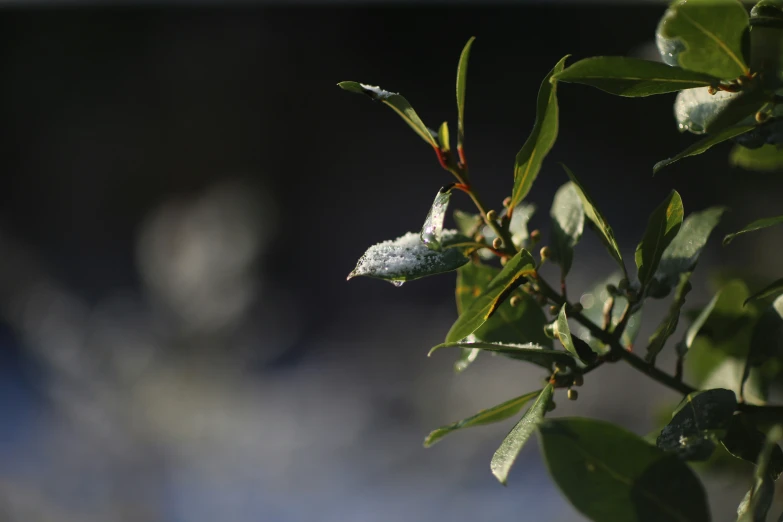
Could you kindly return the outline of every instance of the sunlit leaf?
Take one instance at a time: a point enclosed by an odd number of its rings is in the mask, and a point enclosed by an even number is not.
[[[768,285],[762,289],[747,298],[744,304],[746,304],[751,301],[763,299],[770,296],[777,295],[783,292],[783,278],[781,278]]]
[[[544,79],[540,87],[537,100],[536,118],[532,132],[516,156],[514,171],[514,184],[509,208],[514,208],[525,198],[540,170],[544,159],[555,143],[558,132],[558,106],[556,93],[557,85],[549,80],[557,73],[562,71],[568,55],[560,60]]]
[[[729,161],[731,165],[748,170],[766,172],[770,172],[783,169],[783,150],[780,146],[768,144],[756,149],[750,149],[739,145],[735,145],[730,154]]]
[[[672,419],[663,429],[657,439],[657,446],[662,450],[676,454],[682,459],[699,461],[708,459],[714,451],[716,442],[720,439],[721,431],[726,429],[737,406],[737,401],[733,391],[722,389],[710,390],[692,393],[686,396],[673,414]]]
[[[671,5],[661,20],[657,30],[657,43],[663,60],[671,65],[678,65],[688,70],[709,74],[722,79],[734,79],[749,72],[743,57],[742,46],[743,36],[748,27],[748,12],[740,2],[735,0],[679,0]]]
[[[710,135],[698,141],[674,156],[656,163],[653,169],[654,175],[663,168],[676,162],[684,158],[701,154],[712,147],[718,144],[729,140],[737,136],[750,131],[754,129],[754,126],[739,126],[727,128],[713,135]]]
[[[493,474],[502,484],[506,484],[509,472],[522,448],[544,417],[552,397],[554,390],[552,384],[548,384],[541,392],[535,402],[528,410],[506,437],[494,455],[491,461],[491,469]]]
[[[722,244],[727,245],[736,237],[743,234],[763,229],[783,223],[783,215],[779,216],[764,218],[754,221],[738,231],[725,236]]]
[[[563,305],[554,324],[554,333],[565,349],[575,357],[588,364],[594,361],[598,354],[584,341],[578,337],[572,336],[566,314],[566,305]]]
[[[535,274],[535,262],[529,252],[522,250],[508,261],[501,271],[489,284],[486,289],[460,316],[454,324],[447,335],[445,342],[458,342],[477,330],[488,320],[501,304],[520,284],[524,283],[527,277]]]
[[[642,240],[637,247],[635,257],[639,280],[644,288],[649,283],[656,271],[665,250],[672,242],[680,229],[683,220],[684,212],[680,194],[673,190],[669,195],[653,212],[649,218],[647,228]]]
[[[573,260],[574,248],[582,236],[584,224],[584,210],[581,199],[573,183],[569,182],[560,187],[555,195],[550,213],[552,218],[552,224],[551,259],[560,265],[562,277],[566,276],[570,270]]]
[[[472,416],[449,425],[443,426],[432,431],[426,438],[424,442],[424,447],[430,447],[444,437],[449,434],[460,429],[477,426],[485,425],[502,421],[515,415],[531,400],[539,396],[542,390],[537,390],[512,399],[490,408],[483,410]]]
[[[696,476],[684,462],[648,443],[642,438],[619,427],[603,421],[584,418],[561,418],[543,421],[538,428],[542,450],[550,473],[561,490],[575,508],[590,520],[597,522],[615,521],[634,522],[708,522],[710,517],[704,489]]]
[[[446,348],[474,349],[502,354],[514,359],[530,362],[551,370],[558,363],[566,366],[575,367],[577,366],[575,359],[565,351],[546,349],[541,346],[532,343],[522,344],[511,344],[495,343],[475,341],[476,342],[466,342],[444,343],[436,346],[431,349],[429,353],[430,357],[436,351]]]
[[[617,243],[613,231],[604,217],[582,185],[576,178],[572,171],[564,165],[562,165],[573,184],[582,202],[586,217],[594,224],[594,228],[609,252],[617,262],[627,278],[627,272]]]
[[[367,95],[373,100],[382,102],[393,110],[425,141],[433,147],[437,149],[438,145],[433,135],[420,118],[407,100],[401,95],[384,90],[379,87],[359,83],[351,81],[338,82],[338,86],[347,91]]]
[[[457,73],[456,88],[456,92],[458,111],[458,146],[462,147],[464,140],[464,116],[465,98],[467,75],[469,58],[471,47],[476,37],[471,37],[463,49],[459,60]]]
[[[420,233],[421,240],[428,248],[438,251],[442,248],[441,240],[443,232],[443,227],[446,214],[451,196],[451,190],[447,187],[443,187],[437,194],[429,211],[424,224]]]
[[[725,91],[714,91],[707,87],[682,90],[677,95],[674,106],[675,117],[678,128],[681,132],[688,131],[695,134],[704,134],[708,125],[738,94]]]
[[[641,97],[718,84],[720,79],[709,75],[669,66],[663,63],[633,58],[612,56],[584,58],[553,77],[557,81],[589,85],[615,95],[630,97]]]
[[[438,131],[437,137],[439,146],[442,151],[446,152],[450,151],[450,136],[449,131],[448,122],[444,121],[441,125]]]

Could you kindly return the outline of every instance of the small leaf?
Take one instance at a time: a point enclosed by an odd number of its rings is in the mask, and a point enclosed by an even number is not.
[[[685,303],[685,297],[691,289],[690,278],[691,272],[681,274],[679,283],[672,303],[668,313],[654,333],[649,339],[646,358],[649,363],[654,364],[657,356],[662,350],[667,340],[675,331],[678,325],[681,310]]]
[[[532,343],[522,344],[508,344],[484,342],[456,342],[454,343],[444,343],[436,346],[431,349],[428,355],[430,356],[435,352],[444,348],[450,348],[475,349],[502,354],[514,359],[530,362],[551,370],[555,364],[559,363],[566,366],[573,367],[577,366],[575,359],[567,353],[560,350],[556,350],[546,349],[541,346]]]
[[[678,65],[688,70],[709,74],[722,79],[731,80],[748,73],[748,67],[743,59],[742,42],[744,34],[748,27],[748,14],[744,6],[736,0],[680,0],[671,5],[661,20],[656,33],[658,47],[665,62],[671,65]]]
[[[664,251],[654,277],[656,285],[663,296],[668,295],[670,289],[677,284],[682,273],[693,271],[700,255],[710,235],[718,223],[721,217],[726,210],[724,207],[712,207],[700,212],[693,212],[683,221],[682,226],[674,239]]]
[[[774,484],[769,471],[769,464],[775,450],[780,450],[777,441],[783,438],[783,429],[779,426],[775,426],[769,431],[764,445],[760,453],[752,488],[738,508],[738,522],[764,522],[771,506],[774,493]]]
[[[538,428],[543,453],[550,473],[562,492],[579,512],[595,522],[615,521],[632,522],[708,522],[710,517],[704,489],[696,476],[685,463],[649,444],[642,438],[619,427],[603,421],[583,418],[560,418],[542,422]]]
[[[426,438],[424,442],[424,447],[430,447],[448,434],[460,429],[477,426],[485,425],[501,421],[509,418],[517,414],[529,401],[538,396],[542,390],[537,390],[512,399],[490,408],[483,410],[472,416],[449,425],[443,426],[432,431]]]
[[[777,145],[766,144],[759,148],[755,149],[750,149],[736,144],[729,155],[729,163],[734,166],[753,171],[766,172],[771,172],[783,169],[783,150]]]
[[[735,457],[751,463],[755,465],[759,459],[767,437],[751,423],[745,414],[733,415],[727,427],[727,431],[721,441],[726,450]],[[772,449],[767,470],[773,481],[777,479],[783,471],[783,452],[779,447]]]
[[[657,446],[664,451],[671,452],[685,460],[707,460],[714,452],[717,431],[726,429],[737,406],[737,401],[733,391],[722,389],[713,389],[705,391],[691,393],[685,397],[674,413],[671,421],[663,429],[657,440]]]
[[[461,148],[464,142],[464,113],[466,85],[469,57],[471,48],[476,37],[471,37],[463,49],[459,60],[457,73],[456,88],[456,92],[458,111],[458,147]]]
[[[678,91],[685,89],[717,85],[721,80],[712,76],[666,65],[662,63],[634,58],[610,56],[583,59],[553,77],[557,81],[589,85],[609,93],[626,97],[641,97]]]
[[[388,106],[393,110],[425,141],[430,144],[433,148],[437,149],[438,145],[429,129],[425,125],[407,100],[401,95],[384,90],[379,87],[359,83],[351,81],[338,82],[338,86],[347,91],[364,94],[376,101],[380,101]]]
[[[525,282],[525,278],[535,274],[535,262],[529,252],[522,250],[509,260],[498,275],[490,282],[487,288],[456,321],[447,335],[446,342],[456,342],[462,340],[482,326],[492,315],[517,286]]]
[[[552,77],[563,69],[567,56],[561,59],[543,80],[540,87],[537,100],[536,118],[532,132],[517,155],[514,168],[514,184],[509,208],[514,208],[525,198],[540,170],[544,159],[555,143],[558,132],[558,106],[556,94],[556,84],[549,81]]]
[[[573,260],[574,248],[582,236],[584,224],[584,210],[581,199],[573,183],[569,182],[560,187],[555,195],[551,210],[552,223],[551,258],[561,266],[561,277],[565,278],[570,270]]]
[[[718,144],[750,131],[754,129],[754,126],[739,126],[737,127],[731,127],[724,130],[713,135],[708,136],[686,148],[686,149],[672,157],[657,163],[653,168],[653,173],[656,174],[663,168],[676,162],[684,158],[701,154],[712,147]]]
[[[673,190],[669,195],[653,212],[650,216],[644,237],[637,247],[635,255],[636,264],[638,268],[638,277],[643,287],[647,286],[655,273],[665,250],[672,242],[679,231],[683,220],[684,211],[680,194]]]
[[[554,324],[554,333],[565,349],[579,359],[588,364],[594,361],[598,354],[584,341],[571,335],[569,324],[565,309],[565,303],[561,308],[557,318]]]
[[[430,249],[422,243],[418,234],[410,232],[399,238],[371,246],[359,260],[355,269],[349,274],[348,279],[359,276],[363,276],[386,280],[394,283],[398,286],[405,282],[436,274],[452,271],[467,263],[468,259],[456,249],[448,249],[441,252],[437,252]]]
[[[449,133],[448,122],[444,121],[441,125],[438,131],[437,137],[440,148],[443,152],[450,152],[450,137]]]
[[[779,216],[759,219],[751,223],[740,230],[734,233],[729,234],[724,237],[723,242],[724,246],[729,244],[736,236],[750,232],[759,230],[783,223],[783,215]]]
[[[437,194],[425,220],[423,227],[420,233],[420,239],[427,247],[438,252],[442,249],[442,242],[443,226],[451,195],[451,191],[449,187],[443,187]]]
[[[491,469],[494,476],[503,484],[507,483],[508,474],[522,448],[533,432],[543,419],[553,395],[554,389],[552,384],[548,384],[541,392],[535,402],[528,410],[506,437],[494,455],[491,462]]]
[[[777,295],[783,292],[783,278],[782,278],[775,281],[747,298],[743,304],[745,305],[749,302],[755,300],[763,299],[770,296]]]
[[[690,349],[699,332],[709,317],[715,307],[721,296],[721,292],[720,290],[700,313],[690,326],[686,333],[684,340],[684,346],[686,352],[689,348]],[[680,354],[684,356],[684,352]]]
[[[564,165],[563,166],[568,176],[573,183],[578,195],[582,201],[583,206],[586,217],[595,225],[595,229],[612,257],[616,260],[623,272],[623,275],[627,277],[627,272],[617,243],[612,230],[603,215],[594,203],[581,184],[576,178],[572,171]]]
[[[757,367],[767,363],[771,359],[783,356],[783,296],[779,296],[772,304],[765,309],[754,326],[741,383],[740,391],[744,388],[745,382],[749,376],[751,367]]]

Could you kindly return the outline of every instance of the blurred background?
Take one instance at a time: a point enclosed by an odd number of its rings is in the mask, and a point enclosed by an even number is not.
[[[377,280],[344,280],[366,247],[420,228],[436,190],[450,181],[430,151],[390,110],[336,88],[337,81],[355,80],[402,92],[432,128],[447,118],[455,129],[454,75],[461,46],[475,34],[468,84],[466,148],[475,182],[496,209],[511,188],[513,158],[533,125],[538,84],[560,57],[605,54],[656,57],[653,36],[662,5],[465,4],[257,6],[248,2],[231,5],[103,8],[19,3],[0,12],[0,521],[268,521],[581,520],[548,479],[534,443],[525,447],[505,489],[489,473],[489,459],[513,422],[459,432],[426,451],[421,442],[430,430],[537,387],[541,371],[507,359],[483,357],[459,377],[452,372],[453,353],[426,357],[456,317],[452,274],[395,287]],[[528,199],[539,206],[531,225],[547,235],[551,197],[566,178],[557,162],[567,163],[591,189],[630,256],[651,211],[673,186],[681,192],[688,213],[718,203],[733,208],[715,235],[776,211],[777,177],[728,168],[726,147],[682,162],[653,178],[651,166],[693,141],[676,133],[669,95],[628,101],[573,84],[561,87],[561,136]],[[617,364],[588,379],[576,404],[558,398],[557,415],[587,414],[615,421],[642,435],[656,428],[656,414],[679,397]],[[709,300],[709,274],[717,264],[777,276],[767,241],[781,232],[770,231],[725,251],[714,241],[705,253],[689,302],[695,306]],[[588,232],[577,249],[570,289],[576,296],[612,272],[612,260]],[[715,520],[732,520],[749,482],[745,475],[706,475]],[[643,343],[669,305],[652,302],[640,338]],[[452,206],[470,210],[470,201],[457,198]]]

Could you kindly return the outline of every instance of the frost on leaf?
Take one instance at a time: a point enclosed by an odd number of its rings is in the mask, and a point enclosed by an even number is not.
[[[452,271],[467,263],[468,259],[457,249],[446,249],[442,251],[436,251],[432,250],[422,243],[418,233],[410,232],[401,237],[380,243],[369,248],[359,260],[355,269],[349,274],[348,279],[359,276],[371,277],[390,281],[399,287],[404,282],[436,274]]]

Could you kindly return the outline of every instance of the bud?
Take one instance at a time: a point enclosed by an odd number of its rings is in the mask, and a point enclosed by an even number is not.
[[[578,399],[578,391],[570,388],[567,391],[567,398],[570,400],[574,401]]]
[[[559,373],[563,373],[566,371],[566,367],[559,363],[556,363],[555,366],[555,370]]]
[[[537,244],[540,240],[541,238],[541,234],[540,230],[536,229],[529,234],[529,237],[533,244]]]
[[[494,210],[489,210],[486,215],[486,219],[489,221],[495,221],[497,218],[497,212]]]
[[[503,205],[506,209],[507,208],[509,207],[511,203],[511,199],[510,197],[506,197],[503,201]]]
[[[625,292],[629,287],[629,282],[627,278],[623,278],[618,284],[618,289],[623,292]]]
[[[544,334],[548,337],[554,339],[556,336],[554,330],[554,325],[552,324],[548,324],[544,326]]]
[[[556,405],[555,401],[552,400],[551,399],[547,405],[546,411],[549,412],[550,412],[556,409]]]
[[[502,257],[501,256],[500,261],[501,266],[505,266],[507,263],[509,258],[505,257]]]
[[[760,111],[759,111],[755,113],[755,119],[758,123],[762,123],[768,119],[768,114],[764,112]]]
[[[501,238],[497,237],[493,240],[493,241],[492,245],[494,249],[498,250],[502,248],[503,246],[503,242]]]
[[[716,87],[710,86],[708,88],[708,93],[711,95],[715,95],[717,91]]]
[[[517,295],[513,295],[510,300],[510,304],[512,307],[516,307],[517,306],[521,303],[521,298]]]
[[[573,379],[573,385],[576,386],[581,386],[584,384],[584,380],[583,375],[579,374],[576,374]]]
[[[540,252],[540,256],[542,261],[549,258],[551,255],[551,249],[547,246],[545,246],[541,248]]]
[[[559,312],[559,308],[556,306],[555,305],[551,305],[549,309],[549,313],[552,315],[557,315]]]
[[[485,236],[482,234],[478,234],[477,236],[476,234],[475,240],[480,243],[483,243],[485,240]]]

